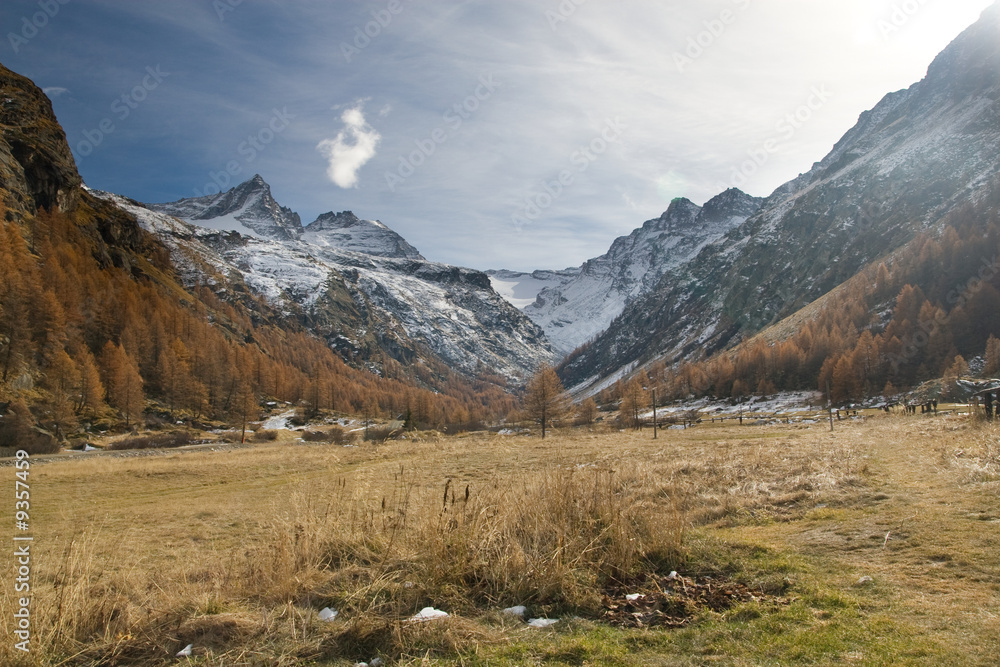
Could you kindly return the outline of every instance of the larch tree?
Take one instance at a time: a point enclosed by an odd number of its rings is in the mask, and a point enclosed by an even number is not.
[[[568,412],[568,398],[559,377],[551,366],[544,365],[535,374],[528,383],[524,399],[524,410],[527,417],[541,425],[542,438],[544,439],[548,428],[563,417]]]
[[[123,348],[108,341],[102,351],[101,364],[104,370],[108,402],[117,409],[125,421],[126,428],[130,428],[133,421],[142,415],[146,396],[143,391],[143,380],[136,362]]]
[[[598,407],[593,398],[588,397],[582,401],[577,405],[576,418],[577,425],[590,425],[595,421],[598,411]]]
[[[623,386],[620,410],[620,418],[625,426],[638,430],[641,426],[641,414],[647,406],[646,391],[640,376],[636,376]]]
[[[96,415],[105,407],[104,399],[105,391],[94,356],[87,348],[83,347],[76,355],[80,374],[76,411],[81,414]]]
[[[1000,373],[1000,340],[991,334],[987,341],[985,353],[985,364],[984,373],[989,376]]]

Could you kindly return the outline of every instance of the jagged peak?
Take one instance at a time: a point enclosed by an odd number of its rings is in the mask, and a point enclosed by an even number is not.
[[[759,209],[765,199],[752,196],[735,187],[731,187],[708,200],[701,209],[702,216],[714,218],[725,216],[748,216],[755,212]]]
[[[307,239],[311,242],[338,247],[348,250],[381,256],[415,259],[424,259],[421,254],[400,235],[380,221],[359,219],[350,209],[337,213],[331,211],[320,215],[304,229]]]
[[[686,197],[677,197],[671,201],[667,209],[660,217],[660,219],[665,219],[693,211],[696,213],[701,208]]]
[[[350,210],[338,212],[330,211],[319,215],[315,220],[306,227],[307,231],[316,231],[334,229],[339,229],[356,226],[365,222],[370,223],[374,221],[364,221]]]

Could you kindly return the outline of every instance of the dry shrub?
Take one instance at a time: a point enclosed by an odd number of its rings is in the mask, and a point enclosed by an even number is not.
[[[365,430],[365,440],[369,442],[383,443],[398,434],[398,430],[387,426],[371,426]]]
[[[598,610],[600,591],[611,582],[624,580],[645,571],[675,568],[681,559],[685,520],[677,502],[654,502],[653,495],[677,496],[677,490],[663,487],[643,470],[620,471],[609,468],[570,468],[554,467],[523,479],[495,483],[482,494],[447,487],[437,519],[424,525],[418,540],[421,552],[428,554],[421,570],[426,580],[435,582],[441,590],[470,596],[470,603],[491,605],[523,603],[592,612]]]
[[[348,445],[354,443],[357,439],[357,434],[339,425],[334,425],[327,431],[330,442],[337,445]]]
[[[356,442],[357,438],[357,434],[339,425],[335,425],[324,431],[305,431],[301,436],[304,441],[309,442],[321,442],[330,443],[343,446]],[[384,435],[379,442],[384,441],[389,435]],[[376,431],[377,429],[373,427],[370,431]]]
[[[118,440],[110,444],[106,449],[113,450],[132,450],[162,448],[175,448],[191,444],[195,441],[195,436],[192,432],[177,431],[173,432],[142,436],[128,437]]]
[[[621,471],[603,467],[578,469],[553,466],[538,472],[493,481],[481,489],[447,482],[436,490],[413,487],[402,471],[386,494],[373,495],[365,484],[348,493],[346,483],[338,483],[337,492],[320,501],[314,496],[298,496],[287,514],[268,527],[273,541],[250,554],[242,580],[247,586],[246,594],[265,597],[270,604],[293,600],[310,591],[322,590],[339,608],[398,620],[429,604],[444,605],[454,611],[481,609],[522,602],[550,609],[597,612],[602,587],[645,571],[667,571],[681,562],[685,524],[679,491],[668,482],[664,485],[646,470]]]
[[[280,433],[276,430],[264,429],[260,429],[254,433],[253,441],[260,442],[267,442],[276,441]]]

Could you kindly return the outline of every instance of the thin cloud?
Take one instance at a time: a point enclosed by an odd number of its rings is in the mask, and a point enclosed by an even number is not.
[[[327,175],[331,182],[344,189],[357,187],[359,169],[375,156],[381,136],[365,119],[363,112],[363,103],[359,103],[343,112],[341,119],[345,126],[334,138],[321,141],[316,147],[328,161]]]
[[[56,98],[62,95],[70,92],[68,88],[62,87],[55,86],[51,87],[46,87],[42,89],[43,93],[51,99]]]

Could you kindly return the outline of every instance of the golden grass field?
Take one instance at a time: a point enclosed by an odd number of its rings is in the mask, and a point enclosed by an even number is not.
[[[291,434],[249,447],[196,448],[125,456],[102,453],[34,458],[30,470],[33,592],[31,653],[13,650],[14,587],[5,573],[0,602],[0,665],[351,665],[376,658],[399,665],[996,665],[1000,650],[1000,430],[962,416],[877,416],[853,423],[762,426],[710,424],[659,433],[572,429],[545,438],[483,434],[449,437],[431,435],[351,448],[295,442]],[[727,607],[703,607],[687,587],[744,592]],[[526,604],[529,616],[560,619],[548,629],[536,629],[498,610]],[[446,619],[418,623],[407,620],[426,605],[451,613]],[[645,592],[661,612],[640,609],[623,598],[628,591]],[[13,526],[13,493],[4,492],[0,520]],[[0,467],[1,488],[14,488],[14,467]],[[317,613],[327,605],[340,613],[333,622],[320,621]],[[0,567],[14,572],[9,540]],[[668,615],[677,627],[647,627]],[[192,643],[191,657],[174,655]]]

